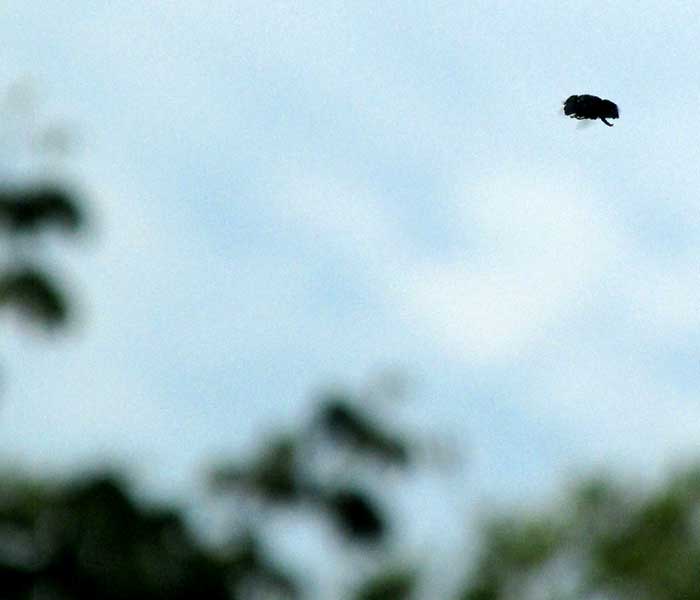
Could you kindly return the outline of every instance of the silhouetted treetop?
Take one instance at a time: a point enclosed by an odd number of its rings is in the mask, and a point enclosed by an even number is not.
[[[6,479],[1,480],[0,509],[0,587],[3,600],[26,600],[40,597],[49,600],[130,600],[244,600],[255,597],[292,599],[297,597],[296,585],[293,579],[271,563],[252,534],[247,534],[219,549],[207,547],[193,535],[187,526],[182,511],[171,505],[154,505],[139,501],[130,493],[122,478],[110,473],[99,473],[89,477],[56,485]]]
[[[620,600],[700,600],[700,538],[698,534],[698,516],[700,512],[700,470],[690,469],[673,477],[665,484],[651,491],[623,487],[610,480],[599,478],[580,484],[560,507],[523,516],[496,518],[485,530],[480,556],[462,596],[463,600],[538,600],[542,598],[614,598]]]

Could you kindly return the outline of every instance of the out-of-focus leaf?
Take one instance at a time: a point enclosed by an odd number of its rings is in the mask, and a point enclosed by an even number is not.
[[[491,526],[488,536],[489,544],[488,552],[492,554],[494,560],[515,569],[530,569],[545,563],[560,547],[563,537],[560,528],[554,523],[541,518],[535,518],[522,521],[511,519],[499,520]]]
[[[697,511],[700,506],[691,507],[685,503],[685,498],[674,493],[665,493],[651,498],[615,527],[602,534],[592,553],[595,579],[599,581],[627,581],[630,585],[641,584],[656,597],[671,593],[673,597],[684,597],[692,581],[699,582],[700,572],[700,542],[697,529]]]
[[[75,138],[73,134],[67,127],[55,124],[45,128],[37,133],[33,138],[33,144],[36,149],[48,153],[60,156],[67,155],[75,145]]]
[[[500,600],[505,597],[501,594],[499,582],[496,578],[489,578],[479,575],[477,581],[470,584],[468,588],[464,590],[459,598],[462,600]]]
[[[299,597],[299,588],[295,579],[275,564],[262,549],[262,545],[253,532],[247,531],[237,539],[233,545],[234,551],[226,561],[227,575],[236,593],[236,597],[244,598],[252,596],[249,591],[255,590],[256,597],[293,599]]]
[[[69,313],[67,300],[57,283],[45,273],[30,267],[28,267],[5,273],[0,275],[0,307],[10,305],[31,319],[49,328],[62,325],[67,321]]]
[[[59,186],[46,184],[41,186],[17,187],[0,187],[0,223],[13,233],[34,232],[43,227],[54,226],[70,231],[75,231],[82,226],[84,219],[83,215],[73,194]]]
[[[267,501],[287,503],[299,500],[305,489],[301,482],[297,466],[297,441],[289,437],[284,437],[272,443],[270,447],[266,449],[261,457],[250,465],[243,466],[233,465],[222,467],[215,469],[212,478],[213,487],[217,491],[238,490],[259,496]]]
[[[377,542],[386,534],[387,527],[385,518],[366,494],[357,490],[349,489],[340,489],[327,494],[324,502],[340,531],[350,540]]]
[[[404,568],[394,568],[373,577],[368,581],[363,584],[354,596],[355,600],[408,600],[413,597],[417,581],[417,574],[414,569]]]
[[[369,418],[347,402],[342,396],[331,396],[325,402],[320,410],[319,422],[322,430],[338,443],[344,443],[351,447],[354,451],[367,454],[373,458],[403,467],[408,465],[409,455],[407,444],[398,438],[385,432]]]

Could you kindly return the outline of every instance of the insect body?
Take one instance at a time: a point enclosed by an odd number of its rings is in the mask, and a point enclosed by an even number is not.
[[[610,118],[619,118],[619,113],[617,105],[611,101],[606,99],[602,99],[593,95],[583,94],[585,95],[571,95],[564,103],[564,113],[572,118],[581,119],[589,119],[593,120],[600,118],[608,127],[614,126],[605,119]]]

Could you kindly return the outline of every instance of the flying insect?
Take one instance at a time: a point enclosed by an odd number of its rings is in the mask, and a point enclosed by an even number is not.
[[[611,127],[614,125],[605,119],[615,119],[619,118],[619,111],[617,106],[614,102],[592,95],[584,94],[582,95],[571,95],[564,103],[564,114],[580,120],[585,119],[595,120],[599,118],[607,126]]]

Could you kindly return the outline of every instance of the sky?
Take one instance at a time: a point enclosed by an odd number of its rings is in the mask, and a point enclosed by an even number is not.
[[[412,432],[445,434],[464,453],[466,467],[447,487],[463,497],[520,498],[605,464],[645,476],[695,455],[700,434],[700,191],[697,33],[700,9],[687,2],[421,2],[249,2],[74,3],[2,3],[0,84],[33,81],[38,119],[65,121],[76,133],[80,146],[59,172],[85,196],[93,227],[80,241],[55,244],[54,264],[71,284],[80,306],[80,322],[63,334],[48,339],[5,317],[0,359],[5,374],[0,425],[0,446],[7,462],[42,471],[117,459],[163,490],[186,491],[208,460],[246,449],[257,435],[304,419],[318,391],[335,384],[360,391],[385,370],[406,373],[410,390],[400,418]],[[560,114],[563,99],[584,92],[611,99],[620,106],[620,118],[611,129],[598,122],[585,126]],[[36,173],[15,156],[4,169],[14,178]]]

